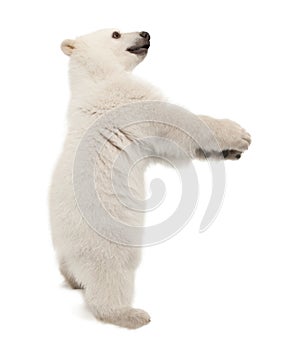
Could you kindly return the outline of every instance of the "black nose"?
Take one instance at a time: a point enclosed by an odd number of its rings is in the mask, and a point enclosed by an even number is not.
[[[150,34],[147,32],[143,31],[139,33],[141,37],[146,38],[144,39],[150,40]]]

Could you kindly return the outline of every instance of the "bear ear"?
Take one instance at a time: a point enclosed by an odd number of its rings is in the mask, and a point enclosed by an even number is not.
[[[71,56],[73,52],[73,51],[75,48],[75,40],[69,39],[64,40],[61,44],[61,49],[65,55],[66,54],[67,56]]]

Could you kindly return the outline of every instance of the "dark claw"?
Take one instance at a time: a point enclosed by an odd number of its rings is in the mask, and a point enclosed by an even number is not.
[[[224,157],[225,159],[229,154],[229,150],[225,150],[222,152]]]

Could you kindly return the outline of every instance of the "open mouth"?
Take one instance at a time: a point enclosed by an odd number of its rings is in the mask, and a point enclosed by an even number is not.
[[[131,47],[128,48],[127,51],[133,54],[139,55],[143,55],[147,54],[147,52],[150,46],[150,43],[147,43],[143,45],[135,45]]]

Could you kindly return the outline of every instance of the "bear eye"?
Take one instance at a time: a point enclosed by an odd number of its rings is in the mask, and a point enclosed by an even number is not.
[[[116,31],[112,33],[112,38],[117,39],[119,39],[121,36],[122,35],[118,32]]]

